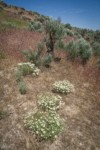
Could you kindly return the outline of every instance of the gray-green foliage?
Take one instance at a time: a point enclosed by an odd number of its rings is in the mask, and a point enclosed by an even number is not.
[[[32,31],[42,32],[42,26],[40,22],[31,21],[28,26],[29,30]]]
[[[60,21],[49,19],[51,20],[47,20],[45,24],[46,39],[46,41],[47,51],[50,52],[54,53],[54,48],[57,41],[62,39],[63,38],[65,34],[65,30],[64,26],[60,23],[58,22]]]
[[[40,42],[39,42],[35,51],[29,50],[27,50],[23,51],[23,53],[26,57],[26,58],[37,66],[40,67],[38,66],[43,66],[50,65],[50,64],[52,60],[52,55],[50,54],[45,55],[47,56],[43,56],[44,50],[45,48],[44,43]]]
[[[19,86],[19,90],[21,94],[26,94],[27,90],[27,86],[26,86],[25,82],[22,81],[18,83],[20,84],[17,86]]]
[[[4,50],[0,50],[0,59],[5,59],[5,55],[3,51]]]
[[[92,48],[91,48],[89,43],[83,39],[80,39],[79,42],[79,55],[83,61],[85,61],[89,60],[90,56],[91,58],[92,52]]]
[[[19,70],[23,76],[25,76],[33,73],[33,69],[27,64],[23,63],[22,65],[19,65]],[[20,76],[20,75],[19,74],[19,76]]]
[[[53,55],[49,54],[42,59],[44,67],[45,66],[49,66],[52,61],[52,56]]]
[[[17,23],[13,23],[9,21],[2,21],[1,24],[7,27],[12,28],[18,28],[16,24]]]
[[[89,43],[82,38],[81,39],[74,41],[69,42],[66,47],[67,52],[68,50],[69,58],[73,60],[79,57],[79,59],[80,57],[82,61],[85,62],[88,60],[89,60],[89,59],[92,55],[92,49]]]
[[[66,31],[67,35],[72,36],[74,36],[74,32],[69,29],[66,29]]]
[[[93,44],[93,54],[96,56],[100,56],[100,43],[96,42],[94,43]]]
[[[1,111],[0,109],[0,120],[5,118],[5,117],[9,116],[9,113],[6,111]]]
[[[26,58],[37,66],[40,66],[42,63],[42,59],[41,55],[44,49],[44,44],[41,42],[39,42],[37,46],[36,50],[32,51],[33,50],[26,50],[22,51],[22,52]]]
[[[38,112],[33,115],[28,116],[25,121],[25,123],[26,127],[27,127],[40,138],[45,140],[52,139],[56,138],[60,132],[61,132],[63,128],[62,127],[62,123],[60,118],[59,115],[55,114],[53,114],[45,112]]]
[[[32,74],[34,76],[38,76],[40,72],[40,69],[39,68],[35,66],[36,65],[30,62],[23,62],[25,63],[20,63],[18,64],[18,68],[16,80],[17,82],[20,81],[21,76],[24,76]]]
[[[16,81],[18,82],[22,81],[22,72],[19,70],[17,70],[16,73]]]

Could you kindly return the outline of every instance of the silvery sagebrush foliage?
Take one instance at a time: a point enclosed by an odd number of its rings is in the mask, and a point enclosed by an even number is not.
[[[18,65],[19,69],[22,73],[23,75],[32,74],[34,76],[38,76],[40,72],[40,69],[39,68],[35,66],[35,64],[28,62],[24,62],[26,63],[19,63]]]
[[[74,85],[69,82],[71,81],[65,80],[61,81],[56,81],[53,85],[53,91],[55,92],[69,94],[67,93],[74,92],[75,91],[74,86]]]
[[[34,114],[29,115],[31,116],[26,117],[25,122],[25,126],[28,128],[40,138],[45,140],[49,139],[53,139],[57,137],[58,134],[62,131],[63,127],[62,122],[58,114],[54,114],[46,112],[37,112]]]
[[[46,94],[42,94],[38,96],[38,103],[39,107],[40,107],[45,111],[49,111],[53,113],[55,111],[61,107],[63,103],[62,99],[63,98],[58,95],[54,96],[56,95],[49,93],[44,93]]]

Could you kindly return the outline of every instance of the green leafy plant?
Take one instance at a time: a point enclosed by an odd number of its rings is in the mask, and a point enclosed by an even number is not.
[[[9,116],[9,113],[6,111],[1,111],[0,109],[0,120],[5,118],[5,117]]]
[[[62,98],[59,96],[58,95],[56,96],[50,93],[44,93],[46,94],[42,94],[38,96],[38,103],[39,107],[43,109],[45,111],[50,111],[52,113],[58,109],[59,109],[62,103]]]
[[[89,60],[91,58],[92,54],[92,49],[89,43],[82,38],[81,39],[74,41],[69,42],[66,47],[66,49],[69,55],[69,57],[71,60],[75,60],[76,58],[80,58],[84,64],[85,62],[86,64],[87,60]]]
[[[32,51],[33,50],[26,50],[22,51],[22,52],[26,58],[37,66],[41,66],[42,64],[42,56],[41,55],[44,49],[44,44],[41,42],[39,42],[37,46],[36,50]]]
[[[19,82],[19,90],[21,94],[26,94],[27,90],[27,87],[25,83],[23,82]]]
[[[0,50],[0,59],[5,59],[5,55],[3,51],[4,50]]]
[[[61,38],[64,38],[65,33],[65,29],[63,25],[57,20],[55,20],[49,19],[51,20],[47,20],[45,24],[46,39],[46,43],[47,51],[48,53],[52,54],[53,58],[54,56],[54,49],[57,42],[59,39],[59,41],[63,39]]]
[[[85,63],[88,61],[86,60],[90,60],[89,59],[92,55],[92,48],[91,48],[89,43],[82,38],[78,41],[79,47],[79,55],[81,58],[84,64]]]
[[[53,91],[55,92],[67,94],[73,92],[74,92],[75,88],[74,90],[74,85],[72,84],[67,80],[62,80],[64,81],[56,81],[53,85]]]
[[[93,44],[93,54],[96,56],[100,56],[100,43],[96,42],[94,43]]]
[[[27,128],[28,128],[40,138],[45,140],[52,139],[56,138],[60,132],[61,132],[63,128],[61,119],[60,119],[59,115],[55,114],[51,114],[46,112],[38,112],[34,114],[32,114],[25,119],[25,124]]]
[[[52,62],[52,56],[53,55],[49,54],[43,58],[43,65],[47,67],[49,67],[51,62]]]
[[[23,76],[25,76],[33,73],[33,68],[27,63],[19,63],[21,64],[17,64],[19,65],[19,69]],[[33,65],[34,65],[34,64],[33,63]]]
[[[18,82],[22,81],[22,72],[19,70],[17,70],[16,73],[16,81]]]
[[[39,68],[35,66],[35,64],[28,62],[24,63],[19,63],[18,66],[18,70],[19,68],[17,75],[17,80],[20,80],[21,75],[25,76],[31,74],[34,76],[35,76],[39,75],[40,71],[40,69]]]
[[[31,31],[35,31],[42,32],[42,26],[40,22],[31,21],[28,26],[29,30]]]
[[[79,55],[79,45],[74,41],[72,41],[67,44],[65,49],[67,50],[69,59],[74,60],[75,60],[75,57],[76,59]]]

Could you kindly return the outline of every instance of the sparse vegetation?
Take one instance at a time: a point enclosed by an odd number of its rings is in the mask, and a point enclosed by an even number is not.
[[[62,36],[56,39],[55,32],[54,33],[55,27],[52,33],[49,27],[48,33],[44,32],[45,27],[47,20],[51,22],[50,17],[46,17],[37,13],[14,6],[9,6],[4,3],[0,4],[0,75],[0,149],[5,150],[30,150],[63,150],[67,149],[74,150],[88,150],[99,149],[99,130],[100,122],[99,118],[100,112],[99,104],[100,92],[100,55],[99,51],[100,41],[100,31],[94,31],[86,29],[79,29],[79,31],[69,24],[63,25],[59,16],[57,26],[57,27],[64,26],[64,31],[67,32],[67,36]],[[41,28],[32,32],[28,30],[28,25],[33,17],[35,24],[38,20],[43,28]],[[23,49],[29,49],[25,51],[26,58],[19,52]],[[52,39],[54,48],[52,53]],[[50,67],[49,69],[44,68],[43,66]],[[85,66],[80,65],[85,62]],[[25,62],[28,58],[29,63]],[[42,34],[38,33],[43,30]],[[52,22],[56,22],[54,19]],[[23,125],[25,120],[25,126]],[[53,56],[53,51],[54,53],[54,59]]]
[[[5,55],[3,51],[1,49],[0,51],[0,59],[5,59]]]
[[[1,111],[0,109],[0,120],[5,118],[10,115],[9,114],[7,111]]]

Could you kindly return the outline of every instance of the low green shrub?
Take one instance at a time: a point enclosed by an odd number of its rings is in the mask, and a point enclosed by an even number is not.
[[[17,27],[16,23],[11,22],[7,21],[2,21],[1,24],[7,27],[12,28],[17,28]]]
[[[5,59],[5,55],[3,51],[1,49],[0,51],[0,59]]]
[[[19,82],[19,90],[21,94],[26,94],[27,90],[27,87],[25,83],[23,82]]]
[[[25,119],[25,126],[28,128],[40,138],[45,140],[49,139],[53,139],[57,137],[60,132],[62,131],[63,127],[62,122],[60,118],[57,114],[52,114],[45,112],[38,112],[34,114],[29,116]]]
[[[72,84],[67,80],[62,80],[64,81],[56,81],[53,85],[53,90],[54,92],[63,93],[67,94],[71,92],[74,92],[75,88],[74,90],[74,85]]]
[[[100,43],[96,42],[94,43],[93,44],[93,54],[96,56],[100,56]]]
[[[40,22],[31,21],[28,26],[29,30],[32,31],[42,32],[42,26]]]
[[[91,48],[89,43],[82,38],[78,41],[79,47],[79,55],[81,58],[83,62],[87,62],[87,60],[89,60],[92,55],[92,48]]]
[[[31,74],[34,76],[35,76],[39,75],[40,71],[40,69],[35,66],[36,65],[29,62],[25,62],[27,63],[20,63],[18,64],[19,70],[22,74],[24,76]]]
[[[97,62],[97,66],[100,70],[100,60],[98,61]]]
[[[19,70],[17,70],[16,73],[16,81],[18,82],[22,81],[22,72]]]
[[[5,118],[5,117],[9,116],[9,113],[6,111],[4,111],[0,110],[0,120]]]
[[[68,36],[74,36],[73,30],[72,32],[70,29],[66,29],[66,32]]]
[[[30,66],[28,63],[20,63],[18,64],[19,68],[19,69],[23,76],[25,76],[33,73],[33,68],[31,67]],[[33,65],[34,65],[34,64],[33,63]]]
[[[43,109],[44,111],[48,111],[53,112],[60,108],[60,107],[62,103],[62,98],[59,96],[58,95],[56,96],[50,93],[47,93],[39,95],[38,99],[38,103],[39,107]]]
[[[88,59],[89,60],[91,58],[92,54],[92,49],[89,43],[82,38],[81,39],[74,41],[69,42],[66,46],[66,49],[69,55],[69,58],[72,60],[76,60],[74,59],[79,58],[83,61],[82,62],[86,63]]]
[[[52,62],[52,56],[53,55],[49,54],[48,55],[44,57],[42,61],[43,61],[43,65],[49,67],[51,62]]]
[[[73,60],[79,56],[79,45],[74,41],[72,41],[67,44],[65,49],[66,49],[69,55],[69,57],[72,61]]]

